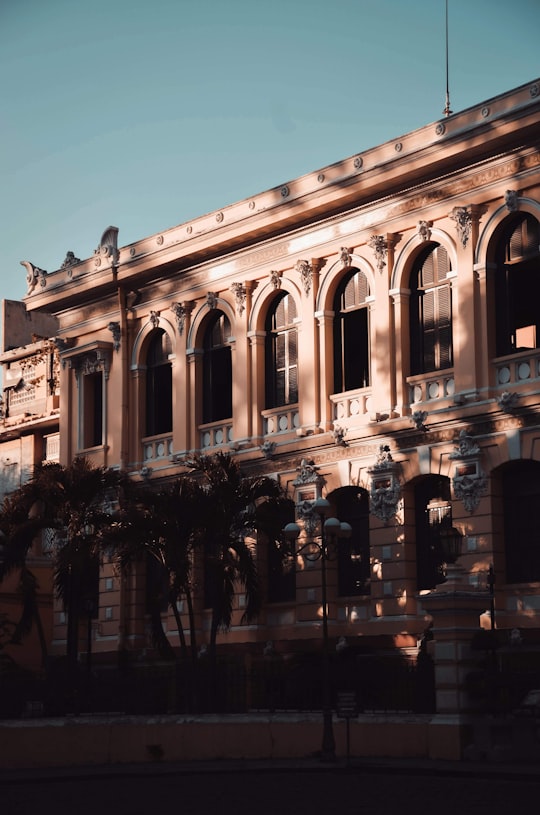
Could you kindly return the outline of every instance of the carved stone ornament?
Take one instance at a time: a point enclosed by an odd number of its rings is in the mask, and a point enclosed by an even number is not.
[[[332,431],[332,434],[336,445],[346,447],[348,443],[344,440],[347,433],[347,429],[340,426],[335,426]]]
[[[295,267],[297,272],[300,274],[302,282],[306,296],[308,295],[311,289],[313,272],[311,265],[308,260],[298,260]]]
[[[113,264],[117,264],[119,255],[118,250],[118,235],[119,229],[113,226],[109,226],[102,235],[99,246],[94,251],[94,255],[99,256],[108,260]],[[95,259],[99,261],[99,257]]]
[[[282,272],[274,270],[270,270],[270,280],[272,287],[276,290],[280,289],[282,280],[281,281],[282,276]]]
[[[115,351],[118,351],[120,347],[121,333],[120,323],[115,321],[111,321],[108,325],[108,329],[111,333],[113,337],[113,346]]]
[[[427,241],[431,239],[431,232],[432,222],[430,221],[421,220],[418,223],[417,235],[424,241]]]
[[[340,259],[342,266],[347,267],[351,266],[352,262],[352,248],[342,247],[340,249]]]
[[[515,392],[511,392],[505,391],[497,398],[497,402],[499,406],[503,411],[510,413],[517,408],[518,394]]]
[[[206,303],[209,309],[214,311],[217,307],[217,293],[213,292],[208,292],[206,298]]]
[[[230,287],[235,296],[236,305],[237,309],[239,315],[241,315],[245,309],[246,297],[247,292],[246,288],[244,284],[240,282],[233,282]]]
[[[302,458],[300,465],[296,468],[299,476],[292,482],[296,489],[296,514],[298,519],[303,525],[305,530],[308,535],[313,535],[315,532],[319,523],[319,518],[312,508],[315,500],[320,497],[324,482],[323,478],[318,471],[319,467],[312,462]]]
[[[368,244],[373,251],[375,256],[376,266],[381,274],[386,264],[386,260],[388,249],[388,244],[386,238],[380,235],[372,235],[369,240]]]
[[[65,258],[61,265],[61,270],[66,270],[68,278],[71,278],[73,273],[73,268],[71,268],[81,262],[79,258],[75,256],[73,252],[69,250],[66,254]]]
[[[464,249],[466,247],[471,233],[472,221],[472,215],[470,211],[467,207],[454,207],[450,216],[451,219],[455,221],[458,237]]]
[[[20,261],[20,264],[26,268],[26,280],[28,288],[26,293],[29,294],[34,290],[39,280],[40,287],[45,287],[46,283],[47,271],[35,266],[30,261]]]
[[[518,209],[518,192],[515,190],[507,190],[505,193],[505,206],[509,212],[516,212]]]
[[[152,310],[150,313],[149,320],[154,328],[154,329],[159,327],[160,319],[160,312]]]
[[[385,523],[396,514],[401,497],[401,488],[399,480],[399,473],[400,465],[393,461],[389,447],[385,445],[380,445],[375,464],[367,470],[371,478],[370,493],[370,512]]]
[[[191,304],[172,302],[171,305],[171,310],[174,314],[176,319],[177,329],[180,336],[182,336],[185,328],[185,324],[187,316],[191,313]]]
[[[462,430],[456,443],[455,451],[448,457],[456,462],[452,484],[455,497],[462,502],[466,510],[471,513],[476,509],[482,496],[487,492],[487,476],[482,470],[480,464],[481,449],[466,431]]]
[[[107,380],[110,372],[110,351],[103,348],[98,348],[80,356],[72,357],[68,360],[69,366],[74,369],[78,380],[81,374],[86,375],[102,372]]]
[[[428,428],[425,423],[428,416],[428,411],[423,411],[417,410],[412,413],[410,418],[416,429],[423,432],[427,432]]]
[[[271,440],[266,440],[260,447],[261,451],[266,459],[272,458],[276,446],[275,442],[269,441]]]

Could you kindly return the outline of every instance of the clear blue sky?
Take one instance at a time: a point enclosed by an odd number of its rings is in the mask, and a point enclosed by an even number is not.
[[[59,267],[69,249],[82,259],[91,255],[107,225],[118,225],[120,246],[275,186],[440,119],[445,101],[445,0],[163,0],[0,0],[0,248],[0,298],[19,299],[26,293],[25,271],[18,261],[27,260],[50,271]],[[450,88],[452,110],[457,112],[540,76],[540,0],[449,0]]]

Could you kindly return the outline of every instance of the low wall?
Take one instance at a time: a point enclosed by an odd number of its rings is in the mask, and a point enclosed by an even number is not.
[[[0,768],[18,768],[98,765],[155,761],[183,761],[229,759],[272,759],[303,758],[315,755],[320,749],[322,738],[322,716],[310,714],[254,714],[250,715],[206,716],[102,716],[6,721],[0,722]],[[458,718],[423,715],[383,716],[365,714],[349,721],[350,755],[356,757],[432,758],[456,760],[461,759],[463,726]],[[334,719],[334,730],[337,757],[345,757],[347,753],[347,722],[342,719]]]

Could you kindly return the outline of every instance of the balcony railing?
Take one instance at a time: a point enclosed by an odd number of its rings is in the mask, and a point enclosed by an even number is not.
[[[44,449],[43,453],[44,461],[51,462],[55,462],[59,461],[60,436],[59,432],[54,434],[51,434],[44,437]]]
[[[166,435],[162,435],[144,438],[142,441],[143,449],[143,458],[145,462],[148,462],[162,459],[170,457],[172,454],[173,441],[171,433]]]
[[[298,404],[293,404],[265,410],[262,411],[264,435],[270,435],[295,431],[300,427],[300,418]]]
[[[354,423],[367,421],[371,412],[372,393],[371,388],[363,388],[330,395],[330,400],[333,405],[333,415],[334,421],[345,427]]]
[[[200,449],[205,450],[231,444],[233,441],[233,428],[232,419],[227,419],[216,422],[208,423],[199,426],[200,438]]]
[[[497,386],[509,387],[518,385],[522,383],[540,378],[540,349],[529,349],[501,359],[494,360],[496,375],[496,382]]]
[[[447,369],[445,370],[412,376],[407,378],[407,382],[409,390],[409,404],[414,405],[439,400],[452,399],[455,392],[454,373],[453,369]]]

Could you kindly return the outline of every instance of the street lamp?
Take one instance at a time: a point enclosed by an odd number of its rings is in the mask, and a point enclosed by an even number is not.
[[[296,549],[296,554],[302,554],[307,561],[321,561],[321,590],[322,612],[323,648],[323,729],[321,760],[326,761],[335,761],[335,742],[333,730],[332,711],[330,695],[330,675],[329,652],[327,594],[326,562],[335,551],[338,539],[349,538],[352,533],[352,527],[348,524],[330,516],[331,508],[329,501],[320,497],[313,502],[312,511],[319,517],[320,525],[320,540],[311,539]],[[283,530],[284,536],[291,544],[295,544],[301,530],[299,525],[295,523],[288,523]]]

